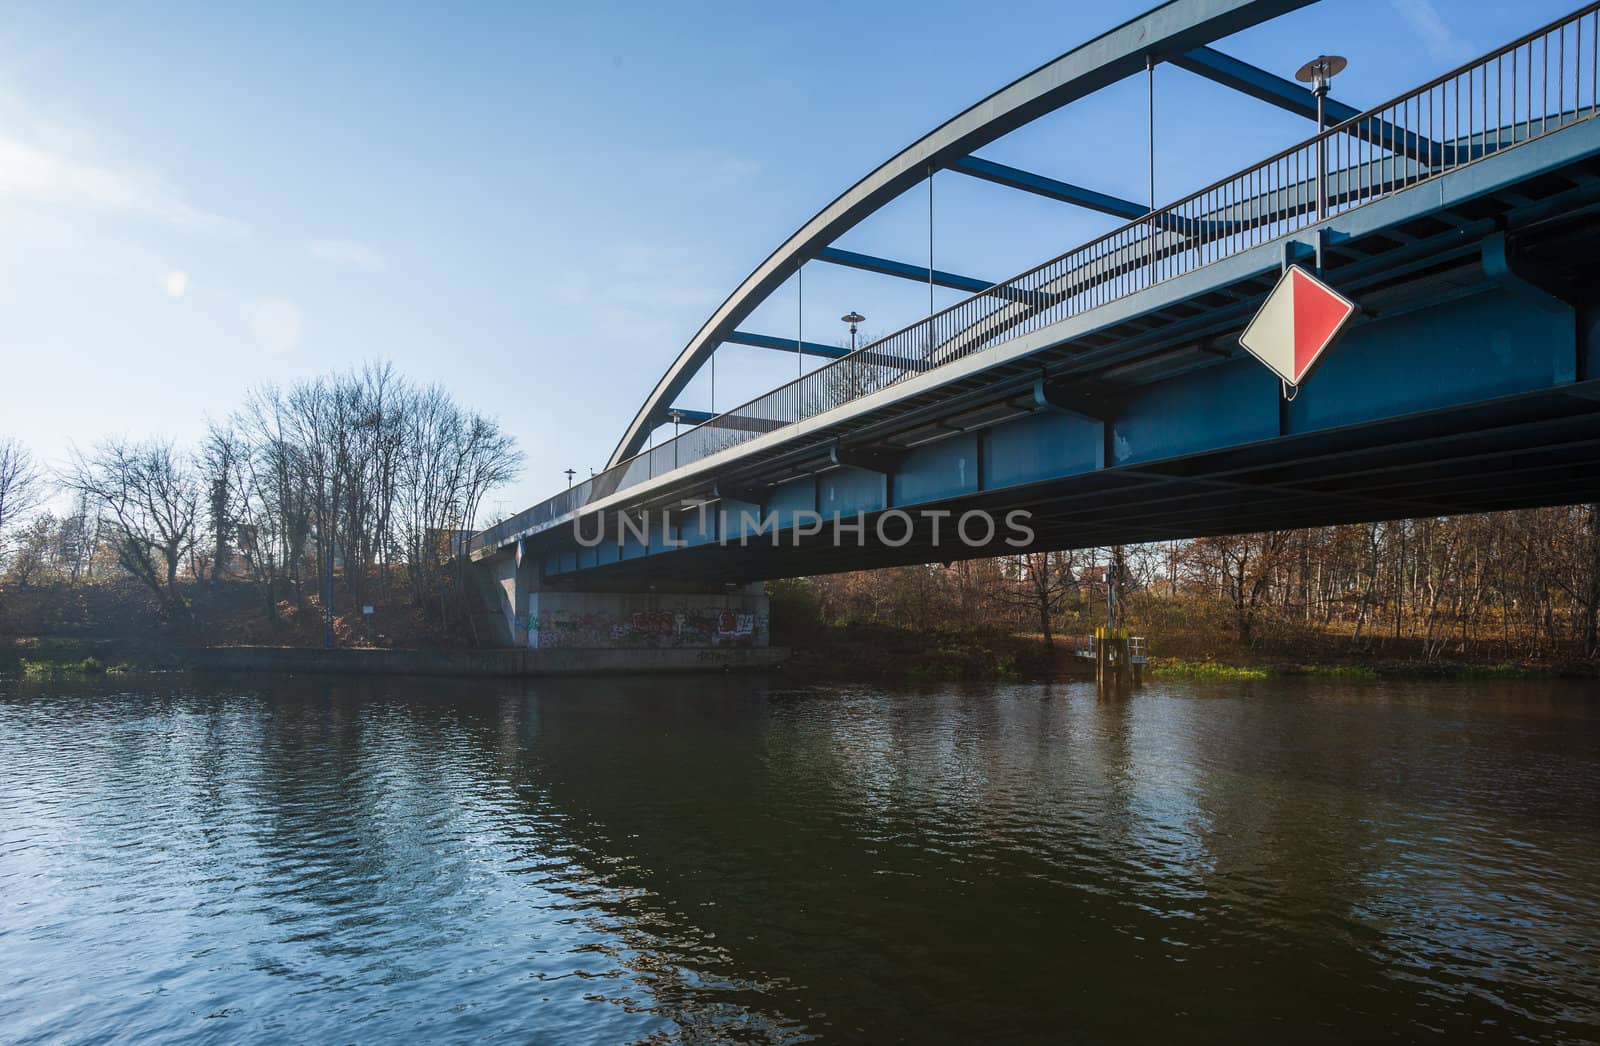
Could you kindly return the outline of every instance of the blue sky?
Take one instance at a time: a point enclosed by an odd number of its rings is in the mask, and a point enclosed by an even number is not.
[[[1000,12],[964,4],[512,4],[479,6],[3,3],[0,14],[0,434],[21,437],[48,463],[107,434],[196,439],[207,415],[226,415],[248,388],[384,358],[499,419],[527,453],[527,475],[487,507],[511,512],[564,486],[561,470],[600,467],[641,400],[708,313],[790,232],[872,167],[981,96],[1145,8],[1149,3],[1014,0]],[[1286,76],[1320,50],[1351,57],[1334,94],[1357,106],[1379,102],[1572,9],[1572,0],[1492,4],[1455,0],[1329,0],[1223,43],[1223,49]],[[948,173],[935,179],[935,263],[941,268],[998,280],[1109,229],[1110,220]],[[1167,67],[1156,75],[1158,197],[1177,197],[1307,135],[1310,125]],[[985,156],[1139,200],[1145,193],[1145,85],[1136,78],[984,149]],[[927,311],[925,287],[813,264],[806,272],[806,337],[839,342],[842,312],[862,310],[868,332],[890,332]],[[926,260],[926,189],[916,189],[839,244],[916,263]],[[719,352],[715,406],[723,409],[794,374],[794,360],[750,348]],[[796,302],[788,286],[744,326],[792,336]],[[707,374],[680,398],[685,407],[713,406]]]

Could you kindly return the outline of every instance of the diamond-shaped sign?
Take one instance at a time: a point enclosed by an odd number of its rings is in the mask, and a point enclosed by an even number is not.
[[[1354,304],[1297,265],[1290,265],[1239,339],[1241,345],[1290,385],[1300,385],[1321,355],[1337,338],[1357,310]]]

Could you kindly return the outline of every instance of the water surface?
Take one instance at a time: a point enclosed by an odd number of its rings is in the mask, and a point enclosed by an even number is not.
[[[499,683],[402,680],[365,683],[234,677],[51,688],[0,681],[0,1040],[261,1042],[1000,1041],[1585,1041],[1600,1032],[1600,702],[1585,684],[1264,682],[1153,685],[1125,700],[1102,701],[1085,685],[908,693],[849,688],[789,689],[751,678]]]

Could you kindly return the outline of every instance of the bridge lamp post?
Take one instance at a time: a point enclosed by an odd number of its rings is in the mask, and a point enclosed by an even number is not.
[[[680,431],[680,426],[684,419],[680,411],[674,410],[669,414],[674,426],[674,438],[672,442],[674,465],[674,469],[678,464],[678,439]]]
[[[841,321],[849,324],[849,330],[851,338],[851,352],[853,353],[856,349],[856,344],[858,328],[859,324],[865,321],[866,317],[853,310],[841,318]]]
[[[1326,215],[1326,139],[1321,136],[1325,129],[1325,99],[1330,90],[1331,79],[1347,67],[1347,58],[1335,55],[1320,55],[1302,66],[1295,74],[1298,81],[1311,84],[1316,103],[1316,114],[1318,133],[1316,148],[1317,180],[1316,216],[1320,222]]]
[[[573,484],[573,480],[576,473],[574,469],[568,467],[563,474],[568,478],[568,489],[570,490]]]

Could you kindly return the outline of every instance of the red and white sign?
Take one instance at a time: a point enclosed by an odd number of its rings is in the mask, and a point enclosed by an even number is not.
[[[1297,265],[1290,265],[1239,339],[1241,345],[1290,385],[1300,385],[1323,353],[1337,338],[1357,310],[1354,304]]]

